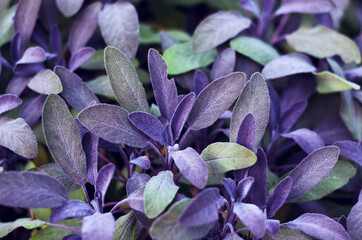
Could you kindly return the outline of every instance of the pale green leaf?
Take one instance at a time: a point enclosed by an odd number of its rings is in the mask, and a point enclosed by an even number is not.
[[[50,226],[46,226],[46,227],[37,232],[37,233],[30,238],[30,240],[45,240],[43,239],[50,240],[61,240],[66,236],[75,232],[62,228]],[[68,226],[74,228],[78,230],[81,230],[82,224],[82,220],[80,219],[67,219],[69,220],[65,220],[58,223],[57,224]]]
[[[88,86],[95,94],[105,96],[111,99],[115,100],[114,91],[113,93],[112,87],[109,80],[107,75],[102,75],[90,81],[86,82],[86,83]]]
[[[14,230],[15,229],[19,227],[23,227],[27,229],[32,229],[43,226],[45,223],[44,221],[38,220],[34,220],[30,218],[20,218],[15,221],[11,222],[6,222],[4,223],[0,222],[0,237],[4,237]]]
[[[128,213],[128,214],[118,218],[116,221],[115,225],[115,229],[114,236],[113,240],[133,240],[135,231],[136,230],[137,220],[132,211]]]
[[[103,70],[105,65],[104,64],[104,50],[102,49],[98,49],[100,50],[96,50],[90,59],[80,67],[84,69],[95,70]]]
[[[47,69],[37,73],[30,81],[27,86],[34,91],[39,93],[48,95],[51,94],[58,94],[62,92],[63,88],[60,80],[58,76],[52,71],[48,69]]]
[[[0,14],[0,47],[10,41],[11,41],[12,38],[14,33],[13,30],[13,18],[15,15],[15,13],[17,5],[14,5],[14,6],[9,9],[8,9]]]
[[[316,77],[317,84],[316,88],[318,92],[322,94],[327,93],[340,92],[346,90],[352,89],[359,90],[360,86],[359,85],[352,82],[346,80],[340,77],[339,76],[328,71],[322,71],[324,72],[314,73],[312,74]]]
[[[285,226],[281,226],[277,234],[274,235],[268,232],[262,239],[265,240],[292,240],[290,239],[297,240],[312,240],[312,238],[300,231],[296,229],[290,228]]]

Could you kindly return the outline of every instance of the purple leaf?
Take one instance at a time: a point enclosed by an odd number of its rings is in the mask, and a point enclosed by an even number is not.
[[[26,50],[22,56],[16,63],[16,65],[29,64],[34,63],[38,63],[42,62],[46,60],[46,54],[43,48],[39,47],[31,47],[27,49]]]
[[[345,229],[347,230],[347,217],[346,219],[345,215],[343,215],[338,219],[338,223],[340,223],[344,228]]]
[[[148,157],[149,156],[142,156],[138,157],[129,161],[131,162],[129,163],[134,164],[142,168],[148,170],[146,169],[150,169],[151,165],[150,161]]]
[[[279,129],[281,133],[285,132],[288,132],[304,111],[306,109],[307,105],[307,101],[305,100],[301,100],[292,105],[289,109],[285,111],[283,115],[281,116]]]
[[[200,70],[196,70],[194,74],[193,83],[193,89],[196,96],[209,84],[209,80],[205,73],[204,72]]]
[[[95,51],[96,50],[90,47],[83,47],[85,48],[81,48],[72,54],[71,58],[69,62],[69,70],[72,71],[72,72],[85,63],[91,58]]]
[[[311,153],[305,158],[293,169],[289,175],[293,180],[293,184],[290,192],[287,199],[288,202],[295,200],[303,195],[311,188],[323,179],[327,177],[333,168],[337,161],[339,156],[339,151],[338,147],[332,145],[315,150]]]
[[[81,8],[84,1],[85,0],[56,0],[56,4],[58,8],[63,15],[67,17],[70,17],[76,14],[80,9]]]
[[[254,117],[252,113],[250,113],[246,115],[241,123],[240,128],[239,128],[236,140],[236,144],[237,143],[253,151],[254,146],[255,134],[255,130],[256,126],[255,125],[255,121]]]
[[[159,119],[152,115],[148,113],[139,111],[140,112],[134,112],[129,114],[128,117],[129,121],[139,130],[145,134],[152,139],[157,140],[160,144],[164,145],[165,144],[164,137],[165,128],[161,121]]]
[[[249,176],[250,176],[254,177],[255,181],[249,192],[251,200],[252,203],[256,205],[260,208],[263,209],[266,203],[266,198],[268,186],[268,176],[267,171],[268,167],[267,166],[268,164],[266,156],[262,148],[258,148],[257,153],[257,160],[255,164],[249,168]]]
[[[219,54],[212,67],[212,69],[210,75],[212,81],[219,78],[227,75],[233,72],[235,66],[236,58],[235,51],[231,48],[227,48],[227,49],[223,51]]]
[[[27,86],[31,79],[30,77],[27,77],[15,75],[13,77],[8,84],[6,91],[7,94],[13,94],[19,97]]]
[[[42,174],[30,172],[21,172],[9,171],[9,172],[0,172],[0,204],[13,207],[32,208],[51,208],[60,206],[68,201],[68,196],[63,186],[59,181],[52,177]]]
[[[266,83],[263,77],[260,73],[254,73],[251,77],[242,91],[233,109],[233,112],[230,124],[230,141],[235,143],[237,136],[238,132],[242,122],[246,115],[250,113],[253,114],[256,128],[254,144],[254,150],[258,146],[264,134],[266,128],[268,124],[270,111],[270,100],[268,88]]]
[[[50,33],[50,49],[54,52],[59,54],[61,50],[62,44],[61,39],[62,41],[61,36],[60,30],[57,26],[53,26]]]
[[[18,116],[24,119],[30,127],[34,125],[38,121],[42,114],[42,110],[46,97],[46,95],[38,95],[38,96],[27,101],[22,107]]]
[[[175,164],[180,171],[183,176],[192,184],[198,188],[203,189],[206,185],[208,177],[208,170],[205,162],[197,152],[192,148],[189,147],[184,150],[176,151],[170,151],[170,157],[174,159]]]
[[[362,235],[361,221],[362,217],[362,191],[360,191],[358,202],[353,206],[347,218],[347,226],[348,232],[352,240],[359,240]]]
[[[4,95],[0,95],[0,114],[1,114],[8,111],[13,109],[17,107],[22,104],[22,100],[20,98],[13,94],[2,94]]]
[[[112,4],[105,4],[102,9],[99,13],[98,18],[100,29],[103,37],[107,45],[116,47],[124,53],[128,59],[133,60],[136,54],[138,48],[139,38],[139,24],[137,12],[135,8],[131,3],[124,1],[118,1]]]
[[[184,210],[181,214],[179,218],[179,222],[183,225],[188,226],[198,226],[213,222],[218,219],[218,209],[223,206],[225,200],[219,193],[219,188],[207,188],[198,194],[192,201]]]
[[[284,0],[280,7],[279,7],[275,13],[275,15],[294,13],[307,13],[311,14],[322,13],[330,12],[336,8],[336,4],[331,0],[323,0],[319,1],[311,0],[302,0],[304,1],[296,0]]]
[[[236,185],[235,180],[234,180],[230,178],[223,178],[222,181],[224,187],[231,198],[235,199],[235,195]]]
[[[42,0],[21,0],[17,8],[14,19],[14,32],[16,33],[20,32],[21,34],[21,52],[23,52],[28,44],[29,44],[30,39],[34,29],[38,14]]]
[[[42,25],[49,31],[56,25],[57,25],[60,17],[60,14],[57,8],[55,0],[52,0],[48,1],[42,1],[39,14],[39,19]]]
[[[112,240],[115,229],[115,220],[112,214],[113,213],[107,213],[103,214],[96,212],[93,215],[85,217],[83,220],[82,229],[82,239],[91,240]]]
[[[83,149],[85,153],[87,166],[87,171],[86,175],[89,183],[90,183],[95,186],[98,169],[98,150],[99,138],[95,135],[90,132],[86,132],[88,133],[85,133],[82,139],[82,143]]]
[[[95,212],[89,205],[81,201],[77,200],[69,200],[68,202],[61,206],[54,209],[51,214],[50,217],[50,222],[52,223],[56,223],[64,220],[68,218],[74,218],[72,217],[81,218],[91,215]]]
[[[279,220],[271,219],[267,219],[266,222],[266,230],[273,234],[277,234],[279,230],[280,225],[280,221]]]
[[[164,140],[167,145],[170,146],[174,144],[173,134],[172,133],[172,129],[170,124],[166,124],[165,129],[164,136]]]
[[[19,32],[17,33],[15,33],[12,39],[11,44],[10,51],[11,49],[11,54],[13,61],[13,62],[17,62],[20,58],[22,54],[21,49],[21,33]]]
[[[290,222],[284,223],[283,226],[287,226],[292,228],[297,229],[310,236],[323,240],[331,240],[329,239],[338,240],[349,240],[350,238],[348,234],[342,225],[330,218],[324,215],[315,213],[307,213],[300,216],[296,219]]]
[[[240,72],[235,72],[237,73],[232,73],[224,77],[218,79],[209,84],[197,97],[195,101],[194,105],[190,113],[188,120],[189,125],[192,130],[197,130],[211,126],[231,105],[235,100],[240,93],[241,90],[245,84],[245,74]]]
[[[43,129],[46,142],[51,153],[57,163],[73,182],[83,186],[83,181],[86,177],[86,161],[85,154],[82,148],[81,137],[78,127],[65,102],[57,95],[52,94],[49,95],[44,104],[42,120]]]
[[[124,109],[118,106],[107,104],[98,104],[87,108],[80,112],[78,116],[79,121],[94,134],[110,142],[118,144],[126,144],[133,147],[144,147],[147,145],[147,141],[143,135],[134,127],[128,119],[128,112]]]
[[[252,177],[247,177],[239,181],[239,182],[236,187],[235,194],[235,198],[236,202],[242,202],[249,192],[250,188],[252,187],[254,182],[254,178]]]
[[[270,125],[272,129],[273,130],[277,128],[277,126],[280,116],[280,100],[278,94],[274,88],[271,84],[268,84],[269,95],[270,97],[271,102],[270,111]]]
[[[305,128],[301,128],[296,130],[292,132],[282,134],[280,135],[286,138],[291,138],[308,154],[315,150],[315,149],[320,148],[324,146],[324,143],[321,137],[315,132]]]
[[[193,50],[197,53],[203,52],[211,49],[223,43],[229,39],[236,36],[240,32],[245,29],[249,28],[251,21],[247,18],[243,17],[239,12],[233,11],[220,11],[209,16],[205,19],[199,24],[194,32],[192,39],[192,46]]]
[[[195,101],[195,94],[191,92],[182,99],[177,106],[173,115],[171,119],[171,124],[173,139],[174,141],[178,139],[179,139],[182,130],[188,117],[189,117],[189,114],[191,111]]]
[[[264,236],[265,232],[266,219],[266,215],[260,208],[255,205],[247,203],[235,203],[233,211],[239,218],[250,230],[256,237],[260,238]]]
[[[91,101],[99,102],[98,98],[95,95],[82,80],[79,76],[74,73],[63,67],[57,66],[54,71],[59,77],[62,83],[63,87],[62,95],[71,106],[75,108],[79,112],[90,105]]]
[[[268,218],[272,218],[284,203],[290,192],[293,183],[293,179],[289,176],[288,176],[280,182],[276,186],[273,194],[267,203],[267,216]]]
[[[362,146],[358,143],[354,141],[351,141],[348,140],[344,141],[338,141],[334,143],[333,144],[339,147],[340,151],[340,155],[352,160],[356,163],[362,166]]]
[[[95,2],[82,11],[82,13],[78,16],[73,25],[69,34],[69,47],[70,51],[74,54],[78,50],[84,47],[92,36],[95,31],[97,27],[98,19],[98,14],[101,9],[102,5],[100,2]]]
[[[170,120],[176,108],[178,103],[177,98],[177,90],[174,79],[169,80],[167,77],[167,66],[161,55],[154,49],[150,49],[148,53],[148,67],[151,81],[154,93],[155,99],[160,110],[161,114],[165,119]]]
[[[238,3],[240,7],[254,14],[255,16],[259,18],[260,16],[260,10],[258,4],[254,1],[256,0],[239,0],[239,3]]]
[[[31,80],[28,84],[28,87],[34,91],[39,93],[42,94],[46,94],[48,95],[53,93],[54,94],[58,94],[62,92],[63,88],[61,82],[59,78],[54,72],[49,69],[47,69],[37,73]]]
[[[111,163],[108,164],[102,167],[97,176],[96,181],[95,187],[95,191],[100,192],[102,197],[102,206],[104,203],[105,195],[109,185],[111,181],[114,174],[115,168],[115,166]]]
[[[126,187],[127,196],[128,196],[138,189],[143,188],[145,187],[150,178],[147,174],[143,173],[139,174],[138,172],[134,172],[134,173],[131,178],[129,178],[127,182]]]
[[[161,43],[162,51],[165,52],[166,50],[174,45],[179,43],[179,41],[178,41],[169,34],[168,33],[164,31],[160,31],[159,34],[160,39]]]

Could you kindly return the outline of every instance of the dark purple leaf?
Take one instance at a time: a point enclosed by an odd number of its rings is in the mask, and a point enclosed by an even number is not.
[[[204,72],[200,70],[196,70],[194,74],[193,83],[193,89],[196,96],[209,84],[209,80],[205,73]]]
[[[188,122],[192,130],[197,130],[211,126],[231,105],[235,100],[240,93],[245,84],[245,74],[240,72],[236,72],[220,78],[214,81],[207,86],[197,97],[188,119]]]
[[[42,114],[42,110],[46,97],[46,95],[38,95],[38,96],[27,101],[22,107],[18,116],[24,119],[30,127],[34,125],[38,121]]]
[[[289,176],[288,176],[280,182],[278,184],[275,188],[274,192],[270,199],[268,200],[267,205],[267,216],[268,218],[272,218],[283,204],[288,196],[291,189],[293,183],[293,179]]]
[[[81,8],[84,1],[85,0],[56,0],[56,4],[62,14],[67,17],[70,17],[77,13],[80,9]]]
[[[288,132],[304,111],[306,109],[307,105],[307,101],[305,100],[301,100],[292,105],[289,109],[285,111],[280,120],[280,126],[279,128],[281,133],[285,132]]]
[[[68,202],[63,205],[58,207],[53,210],[50,216],[50,222],[52,223],[56,223],[64,220],[68,218],[74,218],[72,217],[81,218],[91,215],[95,212],[89,205],[81,201],[77,200],[69,200]]]
[[[103,205],[105,197],[106,192],[114,174],[115,168],[115,166],[111,163],[108,164],[102,167],[98,174],[96,179],[95,190],[100,192],[102,197],[102,205]]]
[[[98,19],[98,14],[101,9],[102,5],[100,2],[95,2],[82,11],[82,12],[75,21],[73,25],[69,34],[69,47],[70,51],[74,54],[78,50],[84,47],[92,36],[95,31],[97,27]]]
[[[155,99],[160,110],[161,114],[165,119],[170,120],[176,108],[178,103],[177,98],[177,90],[174,79],[169,80],[167,77],[167,66],[161,55],[154,49],[150,49],[148,53],[148,67],[151,81],[154,93]]]
[[[115,220],[112,214],[113,213],[107,213],[103,214],[96,212],[93,215],[85,217],[83,220],[82,229],[82,239],[93,240],[112,240],[115,229]]]
[[[99,102],[98,98],[95,95],[82,80],[79,76],[74,73],[63,67],[57,66],[54,71],[59,77],[62,83],[63,87],[62,95],[71,106],[75,108],[79,112],[90,105],[91,101]]]
[[[28,82],[29,83],[31,79],[32,78],[28,77],[14,75],[13,77],[8,84],[6,91],[7,94],[13,94],[17,96],[20,96],[21,94],[27,86]]]
[[[56,26],[55,26],[51,28],[50,37],[50,49],[54,52],[59,54],[61,50],[62,45],[61,40],[62,40],[61,37],[60,29]]]
[[[20,98],[13,94],[2,94],[4,95],[0,95],[0,114],[1,114],[8,111],[13,109],[17,107],[22,104],[22,100]]]
[[[293,184],[290,192],[287,199],[288,202],[295,200],[303,195],[311,188],[323,179],[327,177],[333,168],[337,161],[339,156],[339,151],[338,147],[332,145],[332,146],[323,147],[316,150],[311,153],[305,158],[293,169],[289,175],[293,180]]]
[[[334,143],[333,144],[339,147],[340,151],[340,155],[352,160],[356,163],[362,166],[362,146],[358,143],[354,141],[351,141],[348,140],[344,141],[338,141]]]
[[[32,64],[24,64],[16,65],[14,69],[13,68],[13,73],[20,76],[26,76],[34,74],[45,69],[43,65],[39,63],[36,63]]]
[[[297,229],[310,236],[318,239],[325,240],[331,240],[329,239],[338,240],[349,240],[350,238],[348,234],[341,224],[326,216],[321,214],[313,213],[307,213],[300,216],[296,219],[290,222],[282,224],[283,226],[287,226],[292,228]]]
[[[236,187],[235,194],[235,198],[236,202],[242,202],[244,199],[248,194],[250,189],[253,185],[254,181],[254,178],[252,177],[247,177],[239,181],[239,182]]]
[[[284,0],[280,7],[279,7],[275,13],[275,15],[294,13],[307,13],[311,14],[322,13],[330,12],[336,8],[336,4],[331,0],[323,0],[319,1],[313,0],[302,0],[304,1],[296,0]]]
[[[172,130],[173,140],[175,140],[179,139],[182,130],[195,102],[195,94],[191,92],[182,99],[177,106],[173,115],[171,119],[171,126]]]
[[[212,67],[212,69],[210,75],[212,81],[216,79],[227,75],[233,72],[235,66],[236,58],[235,52],[232,48],[228,48],[219,54]]]
[[[361,221],[362,217],[362,191],[360,191],[358,202],[353,206],[347,218],[347,226],[348,232],[352,240],[359,240],[362,235]]]
[[[337,116],[333,116],[326,118],[318,123],[314,129],[315,132],[322,138],[326,145],[327,144],[331,144],[337,141],[342,140],[347,140],[352,139],[352,137],[348,130],[345,126],[341,119]]]
[[[338,223],[340,223],[347,231],[347,218],[343,215],[338,219]]]
[[[63,186],[59,181],[52,177],[42,174],[30,172],[19,172],[12,171],[8,172],[0,172],[0,204],[13,207],[32,208],[51,208],[60,206],[68,201],[68,196]]]
[[[237,135],[236,142],[237,143],[253,151],[254,146],[255,134],[255,130],[256,126],[255,125],[255,121],[254,117],[252,113],[248,113],[244,118],[243,121],[242,121]]]
[[[257,17],[260,17],[260,10],[258,5],[256,1],[255,3],[255,0],[239,0],[239,6],[244,9],[252,13]]]
[[[266,222],[266,230],[273,234],[277,234],[279,230],[280,225],[280,221],[279,220],[271,219],[267,219]]]
[[[69,70],[72,71],[76,70],[79,67],[85,63],[91,58],[95,51],[96,50],[90,47],[83,47],[85,48],[81,48],[72,54],[71,58],[69,62]]]
[[[62,240],[81,240],[82,238],[80,235],[76,234],[71,234],[69,235],[64,237]]]
[[[315,150],[315,149],[320,148],[324,146],[324,143],[321,137],[315,132],[305,128],[301,128],[296,130],[292,132],[282,134],[280,135],[286,138],[291,138],[308,154]]]
[[[183,225],[188,226],[198,226],[213,222],[218,219],[218,209],[224,205],[225,200],[219,193],[219,188],[207,188],[198,194],[192,201],[184,210],[181,214],[179,218],[179,222]]]
[[[223,178],[222,181],[224,187],[227,192],[231,198],[235,199],[235,195],[236,185],[235,180],[234,180],[230,178]]]
[[[147,174],[143,173],[139,174],[138,172],[134,172],[134,173],[131,178],[129,178],[127,182],[126,187],[127,196],[128,196],[138,189],[143,188],[145,187],[150,178]]]
[[[107,104],[97,104],[97,105],[89,107],[80,112],[78,116],[79,121],[94,134],[110,142],[118,144],[126,144],[133,147],[144,147],[147,145],[147,141],[143,135],[134,127],[128,119],[128,112],[124,109],[118,106]]]
[[[192,148],[189,147],[184,150],[176,151],[170,151],[170,157],[174,159],[175,164],[180,171],[183,176],[192,184],[198,188],[203,189],[206,185],[208,177],[208,170],[205,162],[197,152]]]
[[[19,32],[17,33],[15,33],[13,39],[12,37],[11,46],[11,55],[14,63],[15,63],[20,59],[22,54],[21,51],[21,33]]]
[[[260,238],[264,236],[265,232],[266,218],[267,220],[266,215],[260,208],[255,205],[247,203],[243,203],[239,202],[241,203],[235,203],[233,211],[239,218],[250,230],[256,237]]]
[[[170,146],[174,144],[174,141],[172,131],[171,124],[166,124],[165,129],[164,136],[164,140],[167,145]]]
[[[38,63],[42,62],[46,60],[46,54],[43,48],[39,47],[31,47],[27,49],[26,50],[22,56],[16,63],[16,65],[29,64],[34,63]]]
[[[128,118],[131,123],[139,130],[145,134],[152,139],[157,140],[160,144],[164,145],[165,144],[164,137],[165,128],[161,121],[159,119],[152,115],[148,113],[139,111],[140,112],[133,112],[128,115]]]
[[[49,150],[57,163],[73,182],[82,185],[83,181],[86,177],[86,161],[85,154],[82,148],[81,137],[78,127],[65,102],[57,95],[52,94],[49,95],[44,104],[42,122],[44,134]]]
[[[55,26],[57,25],[60,17],[60,14],[57,8],[55,0],[49,0],[47,1],[42,1],[41,8],[40,6],[39,18],[43,26],[49,31]]]
[[[250,176],[254,177],[255,181],[249,192],[251,200],[252,203],[256,205],[260,208],[263,209],[266,203],[266,198],[268,186],[268,173],[267,175],[268,164],[266,156],[262,148],[258,148],[257,153],[257,160],[255,164],[249,168],[249,176]]]
[[[151,165],[150,161],[148,157],[149,156],[142,156],[138,157],[129,161],[131,162],[129,163],[134,164],[142,168],[148,170],[146,169],[150,169]]]
[[[88,133],[85,133],[82,139],[82,145],[86,156],[87,170],[86,177],[87,175],[88,182],[92,184],[93,186],[94,184],[95,186],[98,169],[98,152],[99,138],[95,135],[90,132],[86,132]]]
[[[274,88],[271,84],[268,84],[269,95],[270,97],[271,102],[270,111],[270,125],[272,128],[272,130],[276,129],[279,121],[280,115],[280,100],[278,94]]]

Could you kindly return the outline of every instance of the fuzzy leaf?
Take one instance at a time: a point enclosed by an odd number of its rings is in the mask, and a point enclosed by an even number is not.
[[[325,13],[330,12],[336,8],[336,5],[333,0],[325,0],[321,1],[309,0],[305,0],[301,1],[297,0],[284,0],[280,7],[279,7],[275,13],[275,15],[285,14],[292,13],[310,13],[308,14]]]
[[[209,145],[202,151],[201,156],[206,162],[208,170],[208,175],[211,176],[219,175],[227,172],[231,170],[237,170],[249,167],[256,163],[256,156],[253,152],[246,148],[238,144],[234,143],[221,142],[217,142]]]
[[[67,17],[70,17],[77,13],[80,9],[81,8],[84,1],[85,0],[56,0],[56,3],[58,8],[63,15]]]
[[[233,72],[234,70],[236,59],[235,52],[232,48],[227,48],[227,49],[223,51],[219,54],[212,67],[211,73],[210,74],[211,80],[214,80],[227,75]]]
[[[72,217],[81,218],[91,215],[95,212],[91,207],[91,206],[81,201],[77,200],[71,200],[69,201],[63,205],[58,207],[53,210],[50,216],[50,222],[52,223],[56,223],[64,220],[68,218],[74,218]]]
[[[289,133],[282,134],[280,135],[286,138],[291,138],[308,154],[312,152],[314,150],[323,147],[324,145],[323,139],[315,132],[305,128],[301,128]]]
[[[109,163],[101,168],[97,176],[95,186],[95,190],[100,192],[102,197],[102,205],[104,202],[105,196],[110,183],[114,174],[115,168],[115,166],[111,163]]]
[[[338,141],[333,144],[337,146],[338,146],[340,150],[340,154],[345,157],[352,160],[356,163],[362,166],[362,148],[361,144],[358,143],[353,141],[346,140],[344,141]]]
[[[133,213],[134,212],[129,212],[129,213],[125,215],[118,218],[115,223],[115,230],[113,240],[127,240],[134,239],[135,236],[134,236],[137,224],[137,220]]]
[[[31,47],[26,49],[26,50],[22,56],[16,63],[17,67],[19,65],[37,63],[44,62],[46,59],[46,54],[43,48],[39,47],[35,46],[37,47]],[[16,68],[13,70],[16,71]]]
[[[361,223],[362,217],[362,190],[359,195],[359,197],[358,201],[352,208],[347,218],[347,226],[348,232],[352,240],[358,240],[360,237],[362,233]]]
[[[267,167],[268,163],[265,153],[262,148],[258,148],[256,156],[257,156],[257,160],[255,164],[251,167],[249,169],[248,175],[254,178],[255,180],[253,185],[250,190],[250,194],[251,202],[256,205],[260,208],[263,209],[266,203],[266,199],[268,183],[268,176],[267,172],[268,166]]]
[[[267,203],[267,216],[268,218],[272,218],[284,203],[290,192],[293,183],[293,179],[289,176],[288,176],[277,184],[273,193],[273,194]]]
[[[242,202],[248,194],[255,181],[253,177],[247,177],[241,180],[240,180],[236,187],[235,192],[235,196],[236,202]]]
[[[265,240],[276,240],[274,239],[283,240],[288,240],[292,239],[303,240],[310,240],[314,239],[312,238],[300,231],[296,229],[287,227],[285,226],[281,226],[279,229],[278,233],[274,235],[267,233],[269,235],[267,235],[262,239]]]
[[[260,208],[255,205],[247,203],[235,203],[233,211],[239,218],[250,230],[255,236],[259,238],[263,237],[265,233],[266,215]]]
[[[150,169],[151,165],[150,158],[149,160],[148,156],[142,156],[138,157],[134,159],[130,160],[130,163],[138,166],[144,169]]]
[[[107,47],[105,50],[105,65],[107,73],[111,83],[112,88],[119,104],[130,112],[135,111],[143,111],[148,112],[149,108],[144,88],[139,80],[138,76],[133,65],[130,61],[122,52],[117,49],[113,47]]]
[[[236,142],[237,143],[251,150],[253,150],[254,146],[255,134],[256,129],[255,128],[255,121],[254,116],[250,113],[248,114],[247,114],[241,123],[240,127],[238,131]]]
[[[90,132],[86,132],[88,133],[85,133],[82,139],[82,144],[84,152],[85,152],[87,165],[87,179],[90,184],[95,185],[97,173],[98,173],[98,154],[99,138],[95,135]]]
[[[33,90],[41,94],[48,94],[46,95],[53,94],[58,94],[63,91],[63,88],[60,80],[58,76],[52,71],[48,69],[39,72],[32,78],[28,84],[28,87]]]
[[[13,109],[17,107],[22,104],[22,100],[20,98],[13,94],[2,94],[4,95],[0,95],[0,114],[1,114],[8,111]]]
[[[27,229],[32,229],[40,227],[44,225],[45,223],[44,221],[38,220],[34,220],[30,218],[20,218],[12,222],[1,222],[0,225],[0,237],[4,237],[14,230],[19,227],[23,227]]]
[[[171,119],[171,123],[172,133],[174,140],[177,140],[180,136],[182,130],[188,118],[194,104],[195,100],[195,94],[191,92],[182,99],[177,106],[173,115]]]
[[[113,213],[107,213],[103,214],[96,212],[93,215],[85,217],[83,220],[82,231],[82,240],[100,240],[98,239],[107,240],[112,240],[113,238],[114,233],[115,229],[115,220],[112,214]]]
[[[317,84],[316,91],[322,94],[337,92],[340,92],[346,90],[352,89],[359,90],[360,86],[359,85],[352,82],[348,81],[343,78],[339,77],[339,76],[328,71],[322,71],[324,72],[314,73],[313,74],[317,80]]]
[[[235,36],[240,32],[250,26],[251,22],[249,19],[244,17],[239,13],[235,11],[230,11],[226,12],[224,11],[220,11],[209,16],[200,23],[197,27],[193,35],[192,40],[192,46],[195,51],[199,53],[209,50],[223,43],[229,39]]]
[[[89,60],[95,52],[95,49],[94,49],[90,47],[85,47],[78,50],[72,54],[71,58],[69,62],[69,70],[72,71],[76,70],[77,68],[81,66]]]
[[[12,40],[13,34],[13,18],[15,14],[16,9],[16,5],[14,5],[14,6],[0,13],[0,47],[5,44]]]

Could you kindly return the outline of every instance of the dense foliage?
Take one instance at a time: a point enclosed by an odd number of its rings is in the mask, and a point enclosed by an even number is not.
[[[141,0],[137,1],[31,0],[1,0],[0,5],[0,94],[0,237],[6,239],[82,239],[86,240],[139,239],[255,239],[287,239],[358,240],[362,238],[362,180],[361,176],[362,156],[362,69],[361,64],[362,36],[362,5],[358,1],[340,0]]]

